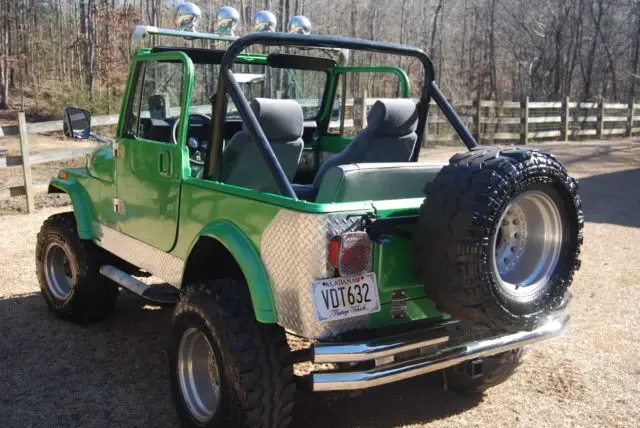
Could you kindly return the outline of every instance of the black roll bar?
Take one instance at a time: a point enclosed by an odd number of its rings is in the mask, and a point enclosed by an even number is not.
[[[420,49],[404,45],[360,39],[329,36],[280,33],[253,33],[236,39],[226,51],[221,61],[214,121],[212,131],[211,146],[206,167],[205,178],[215,177],[219,179],[220,170],[219,166],[222,152],[222,133],[226,112],[226,89],[236,105],[245,125],[245,129],[256,144],[282,194],[293,199],[297,199],[294,191],[279,163],[258,121],[251,109],[231,70],[238,55],[248,47],[253,45],[324,48],[338,48],[408,56],[416,58],[424,65],[425,77],[420,102],[425,107],[419,121],[418,141],[421,141],[425,127],[429,102],[432,96],[469,150],[477,145],[476,141],[466,128],[464,124],[435,84],[433,64],[427,54]],[[420,143],[412,155],[412,161],[416,161],[419,155]]]

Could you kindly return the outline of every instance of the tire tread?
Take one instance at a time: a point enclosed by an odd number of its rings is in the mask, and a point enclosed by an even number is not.
[[[420,216],[414,232],[414,252],[417,278],[424,284],[426,295],[437,303],[440,309],[458,319],[475,326],[507,331],[529,330],[535,328],[546,314],[560,303],[580,264],[579,258],[584,221],[577,183],[553,156],[533,150],[489,148],[482,147],[452,157],[436,178],[425,187],[426,199],[420,209]],[[512,191],[527,180],[543,180],[553,184],[563,197],[573,227],[575,243],[563,261],[565,272],[556,293],[535,314],[517,314],[510,312],[500,304],[494,296],[487,270],[490,229],[492,223]]]
[[[98,273],[104,257],[103,251],[92,242],[79,239],[74,212],[66,212],[53,215],[46,219],[37,235],[36,254],[36,273],[39,280],[40,286],[48,306],[55,316],[62,319],[81,324],[103,320],[113,312],[118,294],[118,286]],[[49,296],[47,289],[43,265],[44,249],[51,238],[59,239],[68,244],[73,253],[77,265],[78,277],[70,298],[64,302],[58,302]]]
[[[218,339],[222,345],[231,350],[231,356],[233,360],[228,368],[223,368],[226,374],[229,369],[233,374],[229,380],[236,394],[229,398],[233,412],[228,418],[229,426],[251,428],[265,427],[284,428],[291,424],[293,404],[296,390],[293,380],[293,368],[284,330],[275,324],[262,324],[256,321],[246,284],[242,281],[228,279],[207,281],[187,286],[181,300],[174,311],[174,321],[183,315],[191,313],[208,320],[219,315],[225,327],[223,337]]]

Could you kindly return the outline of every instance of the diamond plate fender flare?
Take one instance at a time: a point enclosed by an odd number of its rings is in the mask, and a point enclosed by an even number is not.
[[[72,202],[74,214],[76,219],[78,235],[82,240],[92,240],[96,238],[95,234],[91,226],[91,219],[95,218],[92,202],[83,186],[71,176],[65,179],[58,177],[54,178],[50,181],[48,193],[57,193],[64,192],[69,196]]]
[[[243,273],[249,289],[256,318],[261,323],[277,323],[277,315],[269,277],[258,250],[248,237],[235,225],[229,221],[221,220],[205,226],[191,244],[185,264],[186,268],[190,256],[199,239],[203,237],[208,237],[216,240],[222,244],[234,258]],[[184,271],[183,273],[183,284],[184,282]]]

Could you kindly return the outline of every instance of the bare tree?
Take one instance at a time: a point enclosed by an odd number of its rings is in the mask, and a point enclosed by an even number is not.
[[[313,23],[315,33],[360,37],[415,45],[429,52],[436,68],[436,76],[447,95],[466,98],[482,93],[486,97],[518,99],[523,93],[538,99],[558,100],[568,96],[578,99],[605,99],[627,101],[635,96],[640,76],[640,0],[436,0],[404,0],[393,3],[381,0],[229,0],[228,4],[240,10],[243,23],[239,33],[251,32],[250,17],[260,9],[271,9],[278,17],[278,28],[283,32],[290,16],[305,13]],[[49,106],[54,100],[91,96],[97,110],[115,110],[119,104],[131,57],[129,38],[132,25],[142,23],[159,26],[171,26],[174,2],[162,0],[4,0],[0,4],[0,107],[11,106],[20,85],[28,102],[32,98],[40,109]],[[355,53],[350,59],[350,65],[399,64],[415,82],[421,79],[421,65],[414,60]],[[208,0],[196,0],[203,10],[202,31],[214,31],[214,12],[221,4]],[[359,94],[372,84],[371,76],[362,75],[348,82],[350,93]],[[288,85],[281,77],[274,88]],[[48,103],[38,103],[46,97]]]

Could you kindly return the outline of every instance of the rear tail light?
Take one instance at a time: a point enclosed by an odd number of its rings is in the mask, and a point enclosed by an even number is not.
[[[329,241],[328,256],[329,263],[338,269],[340,276],[347,277],[360,275],[372,271],[372,242],[366,232],[347,232],[334,238]]]

